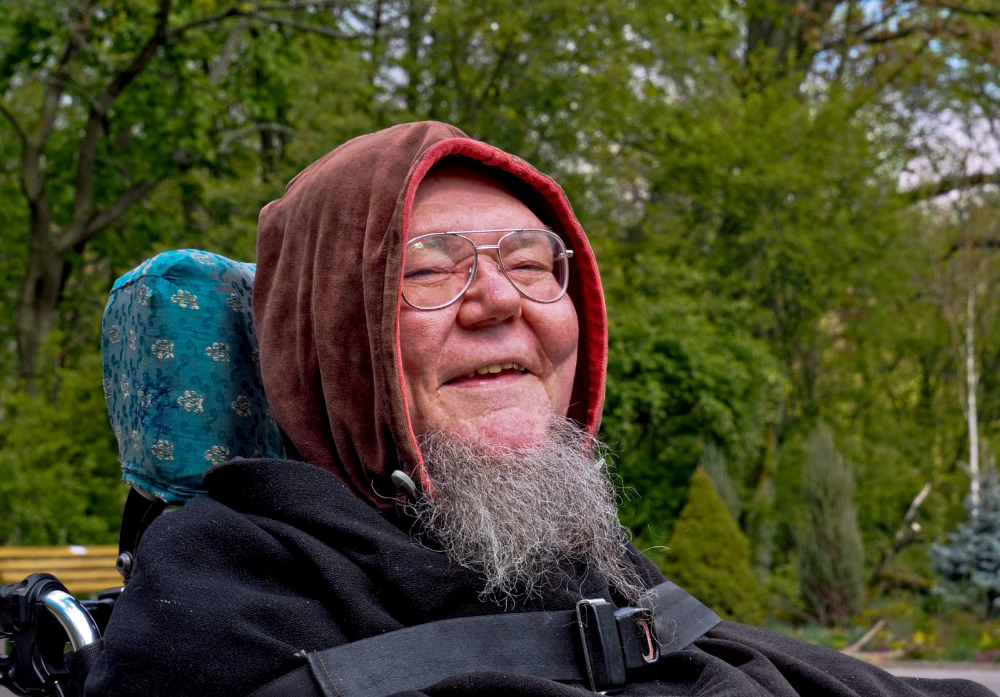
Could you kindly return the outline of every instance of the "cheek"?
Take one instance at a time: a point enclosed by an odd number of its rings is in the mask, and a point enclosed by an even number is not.
[[[425,382],[435,371],[446,334],[442,334],[441,323],[435,315],[439,314],[402,309],[399,318],[399,348],[403,371],[404,384],[408,392]]]
[[[548,386],[548,391],[554,413],[566,414],[570,403],[576,370],[579,339],[579,326],[574,306],[568,297],[564,297],[560,302],[546,308],[558,311],[547,315],[546,320],[539,323],[539,332],[543,349],[553,366],[553,374]]]

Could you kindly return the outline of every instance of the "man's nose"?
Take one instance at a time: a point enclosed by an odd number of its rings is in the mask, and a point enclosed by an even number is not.
[[[522,297],[503,272],[496,260],[488,257],[481,257],[479,262],[475,277],[464,295],[458,319],[459,323],[468,326],[486,323],[497,323],[520,315]]]

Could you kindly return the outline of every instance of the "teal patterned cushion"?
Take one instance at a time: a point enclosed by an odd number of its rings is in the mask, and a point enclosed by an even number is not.
[[[179,250],[159,254],[115,281],[102,321],[104,391],[112,423],[118,441],[124,481],[169,503],[180,503],[203,492],[202,475],[209,466],[236,457],[283,457],[281,436],[266,402],[260,374],[258,346],[252,322],[251,292],[256,265],[233,261],[216,254],[195,250]]]

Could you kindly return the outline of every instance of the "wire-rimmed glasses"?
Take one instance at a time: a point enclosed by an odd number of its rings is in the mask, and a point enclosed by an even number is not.
[[[438,232],[419,236],[407,242],[402,284],[402,297],[413,309],[434,310],[446,307],[457,301],[472,284],[478,270],[478,250],[496,250],[499,270],[522,296],[540,303],[554,303],[565,294],[568,285],[569,267],[568,261],[573,253],[556,233],[541,229],[500,229]],[[494,245],[476,245],[467,235],[504,233]]]

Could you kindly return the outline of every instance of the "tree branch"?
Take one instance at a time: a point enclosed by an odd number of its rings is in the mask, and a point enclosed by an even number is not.
[[[192,29],[216,23],[228,18],[236,16],[240,16],[251,15],[255,13],[255,9],[242,9],[241,6],[234,6],[224,11],[202,17],[171,29],[166,32],[166,40],[170,41],[179,36]]]
[[[920,527],[916,520],[917,513],[931,492],[933,487],[930,483],[926,483],[911,502],[906,513],[903,518],[889,545],[882,548],[879,561],[869,576],[867,585],[876,594],[880,593],[886,581],[897,580],[889,568],[892,561],[902,550],[917,539],[920,533]]]
[[[271,132],[292,135],[295,133],[294,129],[279,123],[262,122],[253,124],[247,127],[226,133],[221,136],[219,145],[216,149],[216,153],[220,155],[225,155],[232,152],[230,146],[233,142],[248,136],[263,132]]]
[[[105,117],[117,97],[148,65],[154,56],[157,49],[166,41],[169,16],[172,0],[160,0],[153,34],[136,54],[130,64],[117,73],[91,107],[87,123],[78,149],[77,166],[74,188],[74,204],[71,229],[83,230],[87,226],[83,223],[90,218],[92,209],[93,177],[97,146],[105,127]]]
[[[101,111],[102,118],[115,99],[147,66],[154,56],[157,49],[164,44],[169,37],[167,29],[172,0],[160,0],[153,34],[143,46],[130,64],[118,73],[97,100],[97,106]]]
[[[7,119],[14,129],[18,137],[22,144],[22,148],[27,146],[28,136],[14,115],[4,103],[0,101],[0,113]]]
[[[77,245],[88,240],[105,228],[121,219],[132,205],[140,200],[157,184],[165,178],[161,176],[154,180],[146,180],[134,185],[128,189],[110,206],[102,211],[96,212],[85,225],[77,227],[74,232],[65,239],[60,239],[58,246],[59,250],[67,251]]]
[[[86,43],[86,33],[89,29],[90,21],[90,14],[93,4],[93,0],[89,0],[81,6],[78,20],[74,23],[62,55],[43,95],[40,119],[36,138],[32,147],[40,153],[51,134],[58,111],[60,101],[63,93],[69,81],[69,66]]]
[[[346,7],[347,3],[345,0],[316,0],[301,2],[292,0],[285,3],[266,5],[257,5],[255,9],[260,12],[279,11],[285,10],[290,11],[304,11],[316,8]]]
[[[301,31],[308,32],[332,38],[343,39],[352,39],[359,38],[360,35],[354,34],[348,34],[340,31],[317,25],[313,25],[286,18],[276,16],[257,11],[250,13],[263,22],[276,24],[286,26]]]
[[[985,173],[977,173],[945,178],[916,187],[902,193],[910,202],[915,203],[934,198],[955,191],[988,185],[1000,185],[1000,171]]]
[[[235,58],[239,45],[239,39],[241,34],[247,29],[250,24],[250,18],[244,15],[236,22],[231,31],[221,52],[218,62],[213,66],[209,72],[208,79],[211,85],[216,86],[220,83]]]
[[[841,650],[843,653],[852,654],[859,652],[886,626],[886,620],[884,617],[878,619],[872,627],[855,642]]]
[[[495,87],[501,75],[512,52],[511,47],[512,42],[509,42],[504,45],[497,58],[487,82],[474,99],[474,103],[471,108],[477,110],[481,107],[489,95],[490,91]]]
[[[262,22],[287,26],[299,30],[339,39],[347,39],[358,38],[358,36],[323,27],[268,14],[262,10],[305,9],[305,7],[297,7],[293,5],[287,6],[274,6],[252,7],[235,6],[223,11],[196,19],[167,31],[166,36],[166,42],[171,41],[189,30],[217,23],[229,18],[237,16],[256,18]],[[314,5],[334,6],[343,4],[342,0],[335,2],[308,3]]]
[[[975,9],[960,5],[950,8],[952,12],[965,15],[985,17],[991,19],[1000,19],[1000,10],[983,10]]]

